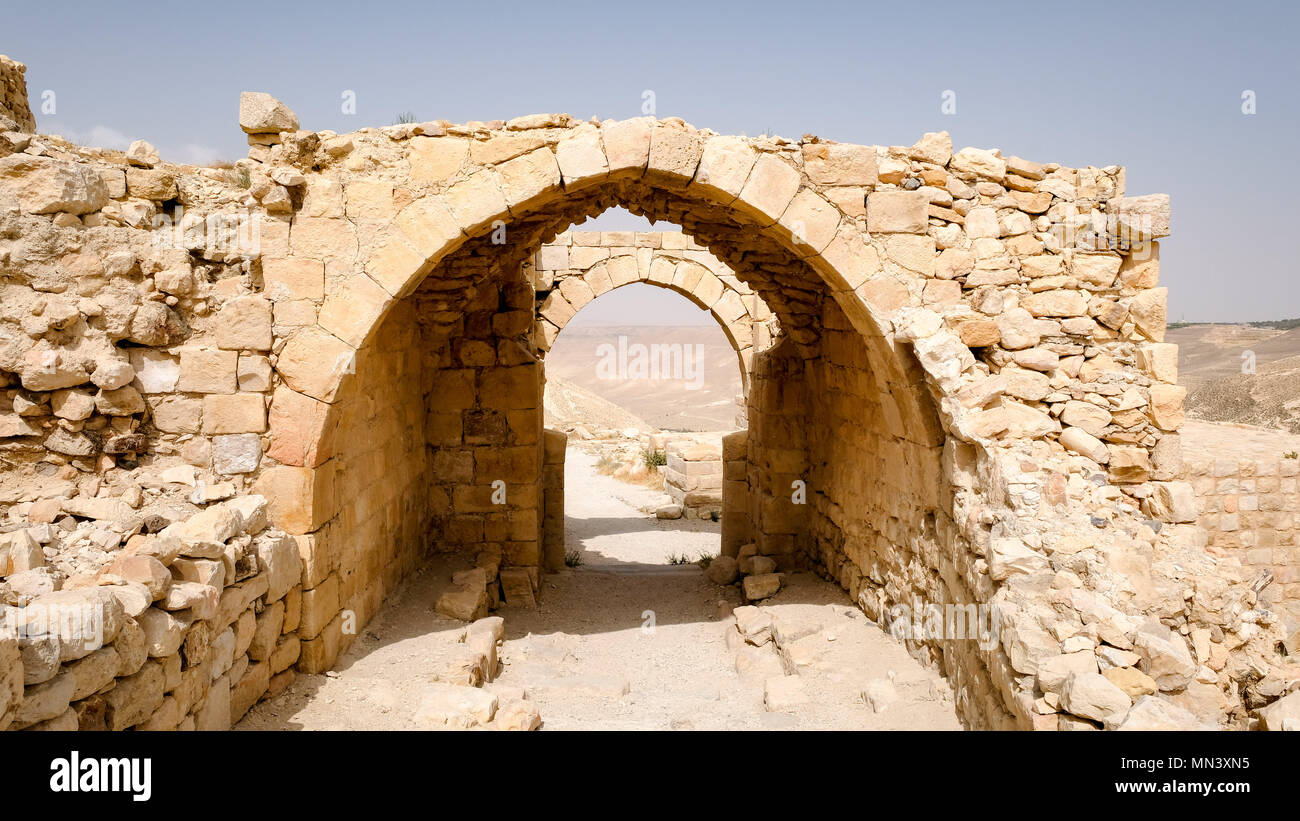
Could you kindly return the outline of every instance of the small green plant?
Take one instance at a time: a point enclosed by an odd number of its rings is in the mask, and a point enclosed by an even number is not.
[[[583,564],[583,559],[580,552],[574,548],[566,551],[564,559],[565,565],[572,568],[577,567]]]
[[[395,125],[412,124],[418,121],[416,114],[413,112],[408,111],[397,114],[393,124]]]
[[[1300,454],[1295,451],[1291,451],[1283,454],[1283,458],[1288,459],[1294,460],[1300,458]]]
[[[667,464],[666,454],[662,451],[648,448],[643,450],[643,459],[646,467],[652,470],[656,468]]]
[[[703,554],[697,559],[696,564],[702,568],[700,569],[706,570],[709,568],[715,556]]]
[[[685,555],[671,554],[668,559],[670,565],[683,565],[691,563],[691,560]]]
[[[247,190],[251,185],[251,178],[250,173],[247,167],[240,166],[224,169],[227,173],[226,175],[231,184],[240,189]]]

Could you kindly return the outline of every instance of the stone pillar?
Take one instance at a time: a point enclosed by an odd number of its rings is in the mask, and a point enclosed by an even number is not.
[[[774,557],[782,571],[797,566],[796,545],[807,540],[808,444],[808,399],[804,362],[788,338],[757,357],[750,394],[750,429],[754,435],[747,437],[747,465],[750,519],[758,554]]]
[[[740,430],[724,436],[722,440],[723,482],[721,554],[727,556],[736,556],[741,546],[753,540],[753,530],[749,512],[749,500],[747,446],[748,430]]]
[[[543,462],[542,503],[543,515],[542,539],[543,545],[543,567],[549,571],[555,571],[564,567],[565,553],[564,478],[567,437],[563,432],[547,428],[543,433]]]

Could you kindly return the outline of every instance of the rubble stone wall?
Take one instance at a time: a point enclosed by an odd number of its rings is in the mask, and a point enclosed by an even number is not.
[[[26,66],[0,54],[0,131],[14,131],[26,134],[35,132],[35,120],[29,104],[25,78]],[[5,123],[6,118],[13,124]]]
[[[57,507],[75,521],[95,520],[93,501],[122,498],[150,510],[153,477],[175,465],[190,468],[200,503],[256,492],[267,499],[272,524],[294,536],[302,553],[302,669],[327,668],[407,567],[426,551],[501,545],[502,577],[534,585],[541,558],[541,384],[547,329],[534,316],[563,286],[541,296],[524,264],[569,227],[614,206],[675,225],[724,264],[770,309],[781,331],[770,349],[754,356],[746,452],[749,521],[756,551],[795,566],[806,560],[852,589],[860,573],[859,605],[880,617],[903,605],[975,603],[996,613],[1002,629],[994,646],[920,633],[902,637],[952,678],[964,719],[973,726],[1094,728],[1205,721],[1246,726],[1272,689],[1255,685],[1284,671],[1276,614],[1261,608],[1238,560],[1207,554],[1195,524],[1152,519],[1166,509],[1158,483],[1175,477],[1183,391],[1175,385],[1176,347],[1163,343],[1165,289],[1158,286],[1158,243],[1169,231],[1167,197],[1125,197],[1123,168],[1069,168],[953,145],[943,132],[899,148],[717,135],[675,119],[577,122],[566,115],[531,115],[506,122],[406,124],[342,135],[301,130],[294,112],[267,94],[240,98],[250,155],[229,170],[164,164],[147,144],[112,153],[39,136],[0,144],[0,438],[4,443],[4,533],[32,526],[31,511]],[[505,482],[507,512],[487,493]],[[131,515],[108,514],[129,535]]]
[[[217,504],[152,534],[131,535],[96,584],[54,586],[49,577],[30,570],[21,577],[20,607],[4,607],[0,640],[0,729],[67,730],[226,730],[259,700],[282,692],[292,681],[300,652],[300,556],[291,536],[267,528],[265,499],[248,495],[234,501]],[[29,529],[7,533],[9,544],[36,543]]]

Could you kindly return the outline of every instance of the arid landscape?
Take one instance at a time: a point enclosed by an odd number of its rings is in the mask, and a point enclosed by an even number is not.
[[[1239,423],[1300,433],[1300,327],[1285,329],[1237,324],[1195,324],[1169,328],[1166,340],[1179,345],[1179,382],[1189,389],[1185,408],[1189,417],[1206,421]],[[1294,320],[1275,324],[1293,326]]]

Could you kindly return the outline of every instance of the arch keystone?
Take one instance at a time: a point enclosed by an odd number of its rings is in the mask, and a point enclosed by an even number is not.
[[[610,175],[620,177],[641,177],[647,167],[649,156],[653,118],[645,117],[620,121],[608,120],[602,123],[600,128]]]
[[[645,178],[663,185],[678,187],[687,185],[695,175],[700,160],[703,147],[703,139],[695,129],[679,121],[668,120],[657,122],[652,130],[649,155]]]
[[[587,124],[573,130],[557,145],[555,154],[562,177],[565,190],[571,191],[597,183],[609,176],[609,165],[601,140],[601,131],[594,126]]]

